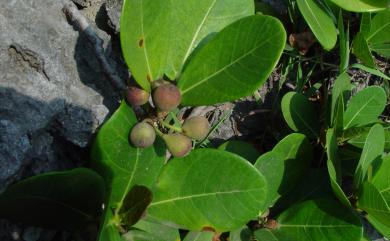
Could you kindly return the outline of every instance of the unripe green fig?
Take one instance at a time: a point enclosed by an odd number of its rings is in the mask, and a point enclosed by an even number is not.
[[[153,93],[153,101],[158,110],[161,111],[168,112],[176,108],[180,104],[181,100],[181,95],[179,90],[175,85],[168,83],[170,84],[164,84],[156,88]]]
[[[193,139],[198,140],[202,140],[207,137],[208,134],[210,130],[210,126],[208,121],[205,117],[199,116],[194,116],[196,117],[191,117],[185,120],[182,127],[183,133],[187,136]]]
[[[133,127],[130,134],[130,139],[132,143],[135,147],[145,148],[150,146],[154,143],[156,136],[156,134],[154,128],[149,124],[145,122],[140,122]]]
[[[175,133],[173,134],[166,134],[162,136],[162,137],[165,142],[170,153],[175,157],[182,157],[186,155],[191,151],[192,147],[192,143],[191,139],[184,135],[179,133]]]
[[[150,93],[140,88],[133,86],[131,86],[127,88],[126,93],[126,98],[128,102],[132,105],[136,106],[140,106],[145,104],[148,102],[150,95]]]

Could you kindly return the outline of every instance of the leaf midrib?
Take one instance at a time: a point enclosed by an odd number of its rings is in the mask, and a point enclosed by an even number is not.
[[[239,190],[225,191],[213,192],[207,193],[203,193],[185,196],[177,197],[160,201],[155,202],[151,203],[150,207],[153,206],[160,205],[166,203],[183,200],[195,198],[204,197],[216,195],[227,194],[244,193],[253,191],[262,190],[264,189],[262,188],[252,188],[254,189]]]
[[[211,12],[211,11],[214,7],[217,0],[213,0],[213,1],[206,13],[202,20],[193,37],[184,57],[182,61],[181,66],[183,66],[186,60],[190,54],[197,38],[206,21],[206,20]]]

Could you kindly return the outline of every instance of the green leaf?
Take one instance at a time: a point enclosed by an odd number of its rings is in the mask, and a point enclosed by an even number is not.
[[[147,188],[143,186],[135,185],[127,194],[119,211],[118,214],[119,215],[123,225],[129,228],[135,224],[142,216],[151,202],[152,200],[152,195],[151,191]]]
[[[295,190],[287,195],[282,196],[274,206],[272,210],[276,213],[280,213],[293,204],[301,202],[310,199],[326,198],[334,196],[333,192],[329,184],[329,179],[328,174],[325,170],[321,169],[314,169],[312,168],[307,171],[302,177],[300,181],[293,190]]]
[[[230,152],[238,155],[244,158],[250,162],[255,163],[257,159],[260,155],[259,151],[251,144],[246,142],[234,140],[230,141],[228,141],[222,144],[217,149],[222,150]]]
[[[389,172],[390,168],[390,156],[386,156],[383,160],[380,166],[380,167],[374,175],[374,177],[372,181],[372,183],[378,190],[382,195],[388,204],[390,201],[390,176]]]
[[[254,5],[253,1],[249,0],[238,1],[234,0],[207,0],[201,1],[189,0],[185,1],[177,0],[125,0],[121,18],[121,43],[125,60],[137,82],[146,90],[150,90],[150,82],[162,78],[164,74],[173,80],[178,77],[185,62],[191,53],[200,43],[231,23],[243,17],[250,15],[254,13]]]
[[[255,234],[256,238],[260,241],[312,241],[316,240],[349,241],[359,241],[363,235],[363,230],[359,218],[353,213],[351,211],[332,199],[318,199],[314,200],[310,200],[294,205],[277,217],[277,228],[272,230],[261,229],[256,231]]]
[[[371,13],[363,13],[361,17],[360,30],[360,31],[361,32],[366,39],[369,34],[371,29]]]
[[[311,138],[317,138],[319,134],[319,129],[320,129],[316,111],[313,104],[303,95],[295,92],[290,92],[285,94],[282,100],[281,106],[283,115],[285,120],[290,128],[296,132],[300,132],[306,135]]]
[[[0,217],[27,224],[52,229],[66,229],[72,231],[80,231],[85,229],[88,224],[96,224],[97,219],[101,212],[101,207],[104,201],[104,180],[96,173],[90,169],[82,168],[79,168],[68,171],[47,173],[31,177],[21,181],[11,186],[4,192],[0,196]]]
[[[358,58],[367,66],[373,68],[376,66],[367,41],[365,37],[364,38],[364,34],[359,32],[355,37],[352,44],[353,45],[352,49],[352,53]]]
[[[383,73],[377,69],[368,67],[364,65],[356,63],[352,65],[351,64],[351,68],[355,68],[360,69],[367,72],[377,76],[384,79],[389,80],[390,80],[390,77]]]
[[[138,122],[132,109],[123,101],[119,108],[107,122],[103,126],[99,132],[92,149],[92,164],[97,171],[105,178],[107,189],[109,196],[106,206],[106,212],[110,212],[114,209],[113,219],[121,221],[119,216],[119,212],[126,198],[127,193],[131,190],[134,185],[142,185],[150,188],[153,185],[161,171],[165,161],[165,148],[163,142],[157,138],[155,145],[148,148],[136,148],[130,145],[128,138],[131,128]],[[113,222],[106,220],[102,228],[105,231],[104,225],[112,226]],[[112,215],[104,215],[107,217]]]
[[[368,178],[370,181],[370,175],[366,176],[370,166],[374,165],[380,161],[382,155],[384,150],[384,144],[385,142],[383,125],[377,124],[371,128],[369,132],[359,161],[354,175],[354,188],[358,188],[362,182]]]
[[[349,36],[349,21],[348,24],[346,31],[345,29],[343,19],[343,14],[341,9],[339,10],[338,25],[339,33],[340,37],[339,38],[340,58],[339,70],[342,73],[346,71],[349,65],[350,50],[349,43],[350,45]]]
[[[343,129],[343,125],[344,107],[344,99],[343,95],[340,95],[337,102],[335,111],[334,120],[334,128],[336,136],[338,136],[342,135]]]
[[[335,121],[338,119],[334,116],[337,114],[338,115],[339,111],[336,110],[336,106],[339,100],[339,96],[343,96],[343,102],[349,99],[349,97],[351,89],[351,81],[350,77],[347,73],[343,73],[339,75],[335,81],[332,91],[331,99],[330,116],[331,114],[330,119],[331,127],[335,127]],[[341,109],[341,106],[338,107]]]
[[[255,164],[255,166],[264,176],[267,181],[267,189],[268,191],[266,203],[266,207],[272,207],[275,202],[280,198],[284,191],[285,193],[287,188],[291,189],[296,183],[292,183],[288,182],[288,178],[284,178],[285,171],[290,171],[289,169],[285,170],[285,161],[282,156],[282,155],[276,152],[272,151],[265,153],[259,157]],[[294,179],[297,179],[297,176],[293,176]],[[289,159],[292,160],[294,163],[295,159]],[[295,173],[292,171],[293,175]]]
[[[349,139],[348,142],[350,144],[354,146],[362,149],[363,148],[368,134],[371,127],[367,126],[369,127],[364,127],[356,128],[356,132],[356,134]],[[384,135],[385,133],[385,151],[388,152],[390,151],[390,127],[387,127],[383,130],[385,130]],[[355,130],[355,129],[349,129],[351,130]]]
[[[338,152],[337,141],[334,129],[331,128],[327,130],[326,137],[326,142],[327,162],[327,166],[330,179],[331,186],[334,193],[339,200],[342,204],[348,207],[352,207],[351,204],[345,194],[341,187],[342,185],[342,176],[341,165],[340,160],[338,156]]]
[[[272,151],[273,151],[283,156],[281,157],[286,160],[291,159],[300,159],[303,163],[311,162],[311,160],[313,156],[313,150],[311,145],[309,141],[305,136],[305,135],[297,133],[294,133],[287,136],[280,141],[275,146]]]
[[[304,18],[312,31],[318,40],[325,50],[331,50],[335,46],[337,39],[337,33],[336,28],[332,19],[318,4],[316,1],[310,0],[297,0],[298,7]]]
[[[131,230],[122,236],[122,241],[180,241],[180,237],[178,229],[173,225],[165,221],[163,221],[149,217],[141,220],[135,224]]]
[[[290,192],[298,183],[309,168],[310,166],[312,155],[312,147],[306,137],[301,134],[294,133],[286,137],[277,144],[271,152],[268,152],[259,157],[256,162],[255,166],[265,177],[267,181],[268,191],[266,207],[270,207],[282,196]]]
[[[388,239],[390,238],[390,227],[385,225],[372,216],[371,217],[370,215],[366,217],[368,221],[372,224],[375,229],[385,237]],[[369,241],[371,240],[366,240]]]
[[[388,205],[382,195],[379,191],[373,184],[368,182],[364,182],[361,186],[358,196],[357,206],[358,208],[367,212],[367,216],[366,216],[369,221],[373,220],[373,224],[374,223],[378,222],[387,227],[390,228],[390,210]]]
[[[344,9],[353,12],[366,12],[379,11],[387,8],[390,1],[386,0],[329,0]]]
[[[177,82],[182,94],[182,105],[207,105],[234,100],[250,95],[267,79],[276,65],[280,57],[286,42],[286,33],[282,24],[279,20],[270,16],[260,15],[256,15],[241,19],[226,27],[192,56],[183,71],[182,75]],[[220,89],[223,85],[223,91]]]
[[[213,239],[214,234],[213,232],[205,231],[207,232],[202,232],[190,231],[185,237],[183,241],[212,241]]]
[[[385,91],[381,87],[375,86],[371,86],[362,90],[352,97],[348,105],[344,115],[344,130],[353,127],[360,127],[368,124],[373,123],[378,121],[378,117],[384,110],[386,105],[387,99]]]
[[[371,28],[370,32],[367,37],[367,41],[369,46],[371,50],[376,52],[381,55],[385,57],[390,57],[390,40],[389,42],[390,36],[390,10],[389,9],[380,12],[374,16],[371,22]]]
[[[265,209],[264,204],[266,197],[266,182],[263,176],[249,163],[244,159],[228,152],[210,149],[199,149],[191,152],[189,155],[182,158],[175,158],[168,163],[160,176],[156,185],[154,193],[155,197],[148,210],[149,215],[176,223],[187,229],[197,231],[207,228],[211,228],[219,232],[231,230],[240,227]]]
[[[251,241],[254,239],[252,238],[253,234],[252,231],[246,226],[244,226],[240,228],[235,230],[231,231],[229,235],[229,241]],[[206,240],[209,241],[211,240]]]

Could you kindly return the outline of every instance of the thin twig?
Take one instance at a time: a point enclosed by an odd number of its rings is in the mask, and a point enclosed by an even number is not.
[[[65,4],[62,10],[71,23],[79,32],[84,34],[89,42],[92,46],[99,63],[107,77],[108,77],[113,87],[118,90],[125,90],[126,86],[124,82],[118,75],[114,69],[110,64],[107,59],[104,53],[103,43],[104,43],[102,39],[93,31],[87,20],[80,12],[77,8],[74,3],[70,2]]]

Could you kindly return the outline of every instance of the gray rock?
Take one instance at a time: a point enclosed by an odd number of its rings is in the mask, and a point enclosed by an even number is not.
[[[86,7],[91,6],[94,2],[94,0],[72,0],[74,3],[81,7]]]
[[[88,150],[96,130],[118,105],[118,94],[113,90],[101,69],[89,44],[68,22],[62,12],[62,7],[68,0],[9,0],[0,2],[0,141],[0,193],[9,185],[25,177],[49,171],[66,169],[85,164],[88,160]],[[92,26],[105,43],[106,53],[112,63],[125,78],[127,73],[116,47],[116,44],[107,33],[98,29],[94,22],[94,16],[89,16]],[[7,225],[0,222],[0,240],[5,241],[22,239],[24,235],[34,239],[36,233],[33,229],[25,231],[12,224]],[[82,1],[89,4],[96,1]]]
[[[120,18],[123,2],[123,0],[107,0],[105,4],[105,8],[108,16],[108,24],[117,35],[119,33],[120,25]]]
[[[0,172],[0,191],[8,184],[20,178],[21,172],[26,165],[30,165],[32,161],[49,162],[53,159],[61,158],[53,150],[54,139],[58,137],[76,147],[85,147],[90,143],[92,135],[96,129],[105,119],[110,109],[114,109],[116,105],[115,94],[102,72],[89,45],[67,22],[61,10],[63,4],[67,1],[35,0],[14,0],[0,2],[0,76],[0,100],[2,104],[0,108],[0,129],[3,130],[0,135],[0,155],[2,168]],[[99,33],[108,45],[110,36],[101,31]],[[56,160],[60,162],[66,160]]]

